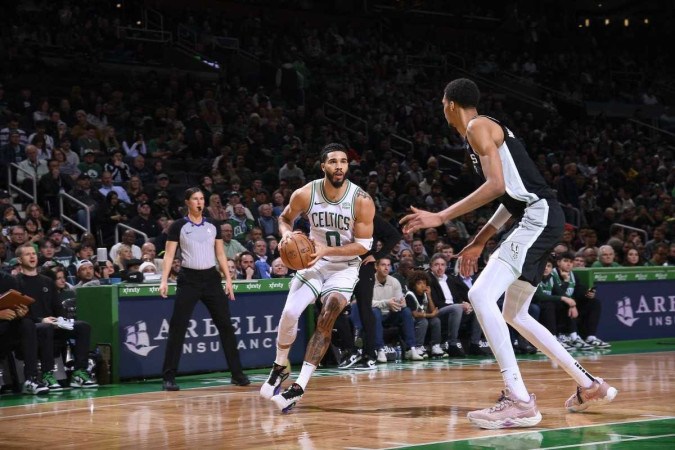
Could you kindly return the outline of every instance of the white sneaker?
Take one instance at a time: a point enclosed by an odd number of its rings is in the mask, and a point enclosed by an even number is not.
[[[604,349],[610,348],[611,346],[612,345],[594,336],[588,336],[586,340],[586,343],[595,348]]]
[[[442,350],[440,344],[434,344],[431,349],[431,356],[434,357],[439,357],[444,358],[448,357],[448,354]]]
[[[420,354],[424,359],[428,359],[429,357],[429,355],[425,346],[423,344],[422,346],[418,346],[417,349],[418,354]]]
[[[411,347],[410,349],[405,352],[405,359],[410,360],[416,361],[420,361],[425,360],[423,356],[419,354],[418,350],[419,349],[415,347]]]
[[[376,358],[378,363],[387,363],[387,359],[385,350],[386,349],[382,348],[377,351],[377,358]]]
[[[289,377],[290,373],[287,369],[287,366],[279,366],[275,362],[268,378],[260,388],[260,396],[266,399],[271,399],[275,395],[279,394],[282,388],[282,383]]]
[[[304,391],[302,387],[296,383],[294,383],[283,392],[279,394],[273,396],[271,399],[283,413],[287,412],[293,408],[296,404],[302,397],[304,395]]]

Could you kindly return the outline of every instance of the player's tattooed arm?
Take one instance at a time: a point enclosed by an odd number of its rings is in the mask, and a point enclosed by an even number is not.
[[[372,200],[372,198],[367,192],[360,188],[359,188],[356,194],[357,197],[362,197],[360,198],[368,199]]]

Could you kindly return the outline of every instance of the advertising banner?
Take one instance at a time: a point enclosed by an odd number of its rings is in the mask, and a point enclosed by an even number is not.
[[[603,282],[596,280],[596,296],[602,303],[602,312],[598,332],[599,337],[604,340],[624,340],[647,339],[665,337],[675,337],[675,283],[666,280],[645,282],[639,281]]]
[[[170,286],[169,299],[162,299],[158,294],[158,286],[131,285],[119,288],[119,329],[120,345],[119,374],[121,378],[155,377],[160,375],[166,347],[175,291],[175,286]],[[277,327],[287,294],[289,280],[270,279],[235,283],[236,300],[229,304],[242,364],[246,368],[271,366],[276,354]],[[227,366],[218,332],[205,306],[199,301],[194,311],[186,335],[179,369],[179,373],[189,373],[226,370]],[[304,314],[299,321],[298,335],[289,357],[292,363],[301,362],[304,356],[306,335]]]

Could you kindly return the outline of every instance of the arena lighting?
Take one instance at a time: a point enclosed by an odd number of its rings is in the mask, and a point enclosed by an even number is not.
[[[585,27],[589,27],[590,25],[590,20],[591,19],[588,18],[584,19],[584,23]]]
[[[629,27],[629,25],[630,23],[628,18],[625,18],[623,22],[624,26],[625,27]]]
[[[140,26],[142,25],[142,21],[138,20],[136,23],[136,25]]]
[[[645,25],[649,25],[650,22],[648,18],[645,18],[643,22],[644,22]]]
[[[607,18],[604,21],[604,23],[607,27],[610,23],[610,20],[611,19]]]
[[[121,3],[117,3],[116,6],[116,8],[120,9],[122,8],[122,4]]]

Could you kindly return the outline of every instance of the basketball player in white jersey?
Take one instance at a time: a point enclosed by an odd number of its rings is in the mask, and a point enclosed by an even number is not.
[[[273,401],[283,412],[289,411],[301,398],[311,376],[326,352],[330,343],[334,322],[347,304],[357,281],[361,255],[372,248],[373,223],[375,208],[372,198],[358,186],[346,179],[349,165],[346,148],[342,144],[330,143],[323,148],[320,156],[321,168],[325,175],[323,179],[314,180],[293,193],[288,204],[279,218],[279,226],[282,236],[281,245],[293,234],[293,222],[304,211],[310,220],[310,236],[316,247],[309,268],[297,272],[292,281],[284,309],[278,327],[277,350],[273,368],[267,380],[260,389],[260,396]],[[301,371],[295,383],[280,394],[282,383],[289,375],[286,369],[290,348],[296,337],[299,317],[307,306],[315,302],[319,297],[322,302],[322,309],[313,335],[309,341]]]
[[[611,402],[617,394],[617,390],[585,370],[561,345],[548,330],[528,314],[528,307],[543,273],[547,257],[563,232],[564,216],[554,193],[547,185],[523,146],[509,129],[490,117],[478,115],[477,109],[480,93],[475,83],[467,79],[456,79],[446,86],[442,102],[446,121],[466,139],[468,152],[476,172],[484,181],[474,192],[441,212],[433,213],[412,208],[413,213],[401,219],[405,232],[413,232],[426,228],[435,227],[496,200],[501,203],[488,223],[458,255],[460,274],[470,277],[477,269],[477,262],[487,241],[513,216],[515,221],[469,292],[469,297],[479,321],[499,364],[506,388],[495,406],[468,413],[469,420],[480,427],[491,429],[535,426],[542,420],[533,395],[529,394],[523,382],[511,343],[506,322],[566,371],[578,384],[576,391],[564,404],[570,412],[582,411],[594,404]],[[502,313],[498,310],[497,299],[506,292]]]

